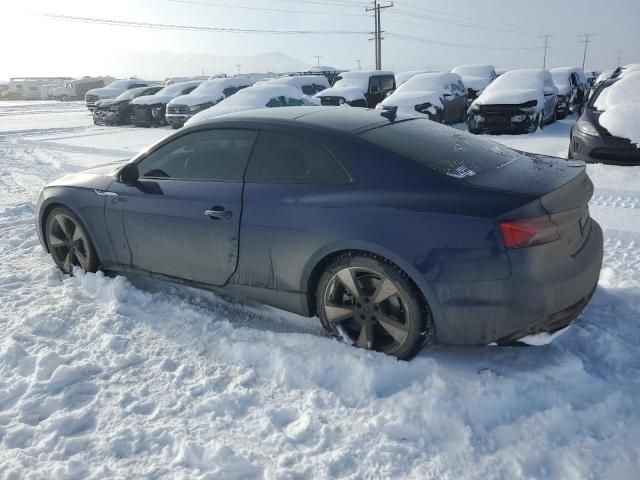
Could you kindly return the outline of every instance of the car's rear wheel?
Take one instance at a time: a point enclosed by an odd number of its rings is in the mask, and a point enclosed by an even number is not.
[[[64,272],[69,274],[73,273],[73,267],[78,267],[87,272],[95,272],[99,264],[95,250],[86,230],[76,215],[66,208],[62,207],[56,207],[48,214],[45,232],[47,244],[52,257],[57,266]]]
[[[406,360],[414,356],[426,342],[432,331],[432,323],[428,308],[419,291],[404,272],[386,260],[373,256],[346,254],[336,259],[325,271],[321,277],[317,288],[316,301],[320,318],[324,327],[334,336],[340,340],[358,347],[379,351]]]

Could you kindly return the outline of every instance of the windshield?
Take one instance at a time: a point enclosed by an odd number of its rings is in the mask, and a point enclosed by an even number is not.
[[[122,100],[129,100],[137,97],[142,91],[143,90],[133,89],[132,90],[128,90],[119,95],[115,100],[117,101]]]
[[[363,132],[360,136],[382,147],[418,162],[435,171],[456,178],[461,178],[473,176],[502,167],[509,163],[527,158],[521,154],[496,142],[479,138],[465,132],[461,132],[425,119],[416,119],[395,123]]]
[[[170,85],[166,86],[157,92],[155,95],[162,96],[176,96],[180,94],[184,90],[188,88],[188,86],[182,83],[177,83]],[[192,87],[195,88],[195,86]]]
[[[106,86],[109,88],[118,88],[118,89],[122,88],[126,88],[132,83],[128,80],[117,80]]]
[[[556,86],[562,86],[562,87],[566,86],[570,86],[569,74],[566,72],[553,72],[552,70],[551,74],[554,82]]]
[[[542,90],[543,80],[542,71],[529,71],[525,70],[519,71],[514,70],[506,73],[499,77],[486,88],[485,92],[495,91],[501,89],[534,90]]]
[[[597,109],[596,103],[598,99],[601,95],[603,91],[610,87],[614,82],[610,82],[612,83],[607,82],[602,84],[597,88],[596,89],[591,96],[587,105],[588,109],[589,108]]]

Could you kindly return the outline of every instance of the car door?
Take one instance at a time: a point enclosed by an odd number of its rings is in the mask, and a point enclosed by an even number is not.
[[[544,97],[544,107],[545,119],[550,118],[555,110],[557,101],[557,96],[556,94],[557,90],[554,85],[550,74],[546,74],[544,80],[544,85],[543,89]]]
[[[117,181],[110,186],[105,214],[110,236],[119,263],[146,271],[212,285],[223,285],[233,273],[237,263],[239,228],[242,206],[243,174],[257,133],[252,130],[218,128],[201,130],[176,137],[154,149],[141,159],[136,161],[140,180],[131,186]]]
[[[367,108],[374,108],[382,100],[381,93],[381,82],[379,76],[373,76],[369,78],[369,84],[368,91],[365,96],[367,101]]]

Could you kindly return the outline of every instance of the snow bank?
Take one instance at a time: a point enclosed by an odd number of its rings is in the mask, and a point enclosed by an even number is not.
[[[186,95],[181,95],[174,98],[168,103],[172,105],[182,105],[193,106],[211,102],[212,103],[217,103],[225,97],[224,90],[231,87],[242,88],[251,86],[253,82],[249,78],[241,77],[231,77],[227,78],[216,78],[203,82],[190,93]]]
[[[280,96],[284,99],[286,106],[293,106],[308,104],[304,99],[303,93],[297,88],[287,85],[279,85],[268,82],[262,82],[242,90],[225,99],[219,103],[195,115],[188,120],[186,125],[191,125],[212,119],[223,114],[266,107],[273,100],[278,104],[273,106],[285,106],[280,104]]]
[[[163,88],[153,95],[138,97],[131,102],[132,105],[150,105],[162,103],[167,103],[174,98],[180,95],[186,89],[193,86],[198,86],[204,82],[201,80],[193,80],[195,81],[180,82],[171,84]]]
[[[544,104],[544,81],[545,71],[538,69],[520,69],[506,72],[489,85],[478,98],[475,103],[479,105],[485,105],[506,104],[515,105],[525,103],[533,100],[537,101],[537,106],[541,108]]]
[[[640,71],[628,73],[603,91],[596,100],[594,106],[603,112],[599,117],[599,123],[613,135],[619,137],[629,139],[632,143],[640,145]]]

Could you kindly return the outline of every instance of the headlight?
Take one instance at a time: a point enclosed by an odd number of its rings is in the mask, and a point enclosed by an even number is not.
[[[432,104],[428,102],[421,104],[415,106],[414,108],[417,112],[422,113],[436,113],[430,110],[432,105]]]
[[[577,125],[578,130],[586,134],[594,136],[599,136],[599,134],[594,125],[590,122],[586,120],[581,117],[578,121],[576,127]]]
[[[209,103],[203,103],[205,104],[201,104],[192,106],[189,107],[189,112],[197,112],[205,109],[211,106],[213,104]]]

